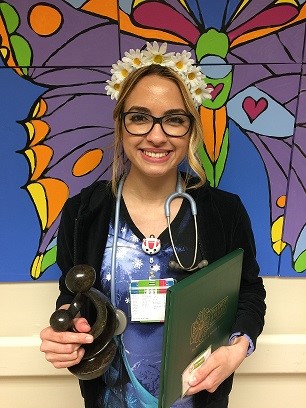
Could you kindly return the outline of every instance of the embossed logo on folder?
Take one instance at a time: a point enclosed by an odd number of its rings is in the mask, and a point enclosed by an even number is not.
[[[192,323],[191,328],[190,345],[195,345],[197,348],[211,332],[215,330],[215,326],[220,318],[225,314],[228,306],[228,296],[224,298],[213,307],[211,308],[205,308],[198,313],[196,320]]]

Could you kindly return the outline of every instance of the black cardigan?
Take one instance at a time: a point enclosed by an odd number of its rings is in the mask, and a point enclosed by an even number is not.
[[[262,280],[258,275],[259,268],[255,258],[256,254],[254,239],[248,215],[240,199],[237,195],[213,188],[207,182],[202,188],[188,190],[196,202],[198,210],[198,217],[199,243],[203,256],[210,263],[238,248],[244,248],[244,258],[236,322],[232,331],[246,333],[252,340],[255,347],[257,338],[263,329],[265,310],[265,291]],[[69,269],[76,264],[88,264],[94,267],[97,273],[97,278],[94,286],[101,291],[101,280],[99,275],[108,233],[110,219],[115,203],[115,199],[107,182],[100,181],[86,188],[79,194],[69,199],[64,206],[58,237],[57,262],[62,272],[59,284],[60,294],[57,300],[57,307],[71,302],[74,296],[65,285],[65,276]],[[233,376],[229,376],[212,395],[206,391],[200,392],[194,396],[194,406],[203,408],[210,402],[223,398],[229,394],[231,389]],[[101,381],[97,379],[80,382],[86,408],[97,408],[95,401]],[[92,323],[95,319],[91,305],[86,305],[81,313]]]

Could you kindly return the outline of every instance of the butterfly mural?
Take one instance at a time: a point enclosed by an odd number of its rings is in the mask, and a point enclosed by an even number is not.
[[[36,209],[41,231],[38,249],[31,266],[31,277],[36,280],[55,262],[57,232],[62,208],[66,200],[97,179],[110,177],[112,158],[113,127],[112,116],[113,103],[105,93],[105,81],[110,78],[110,67],[130,48],[142,48],[148,39],[169,43],[169,50],[189,49],[206,76],[212,90],[212,100],[204,102],[200,109],[204,131],[203,145],[199,152],[211,185],[225,187],[228,176],[234,135],[248,143],[248,149],[255,151],[263,166],[268,189],[269,231],[270,246],[278,257],[290,249],[290,266],[295,274],[306,270],[305,185],[305,112],[302,92],[305,80],[303,46],[305,35],[306,7],[301,1],[255,1],[221,0],[217,2],[190,0],[154,1],[150,0],[101,2],[96,0],[10,1],[0,2],[0,50],[4,63],[27,81],[43,86],[47,89],[36,101],[23,125],[29,138],[23,152],[29,164],[29,177],[25,187]],[[281,264],[274,269],[273,274],[283,274]],[[241,190],[250,197],[249,186],[244,185]],[[246,149],[237,153],[245,157],[251,157]],[[252,203],[258,198],[248,198]],[[256,222],[260,226],[260,217]]]
[[[305,150],[303,118],[297,119],[299,81],[303,78],[302,65],[306,6],[294,1],[223,1],[218,3],[218,10],[206,1],[172,2],[157,2],[148,0],[140,2],[131,9],[131,14],[136,24],[152,27],[174,33],[186,41],[195,52],[197,62],[201,65],[213,90],[211,101],[206,101],[201,108],[205,137],[201,154],[206,173],[212,184],[218,186],[226,165],[229,142],[228,121],[233,121],[241,128],[256,147],[266,167],[269,183],[271,218],[271,241],[274,250],[279,256],[288,244],[293,250],[293,267],[296,272],[305,271],[305,212],[306,206],[305,183]],[[303,107],[300,100],[300,117]]]

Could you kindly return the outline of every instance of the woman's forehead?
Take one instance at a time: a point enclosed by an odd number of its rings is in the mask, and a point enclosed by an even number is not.
[[[148,76],[141,78],[134,87],[134,88],[130,90],[125,102],[125,109],[129,109],[132,105],[145,107],[149,110],[154,107],[158,107],[165,110],[174,109],[186,109],[181,91],[178,85],[173,80],[155,75],[148,75]]]

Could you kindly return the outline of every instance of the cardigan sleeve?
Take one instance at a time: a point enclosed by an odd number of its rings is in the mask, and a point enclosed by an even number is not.
[[[94,182],[91,186],[84,189],[78,194],[68,199],[65,204],[63,210],[58,234],[57,257],[57,263],[62,273],[59,283],[60,294],[56,303],[57,307],[67,303],[71,303],[75,295],[67,287],[65,283],[65,279],[68,272],[74,265],[83,264],[91,265],[97,272],[97,276],[94,285],[96,289],[101,290],[101,282],[98,276],[100,269],[102,260],[103,248],[105,248],[108,231],[109,221],[112,209],[113,198],[107,182]],[[92,302],[87,301],[82,309],[82,313],[91,320],[90,314],[95,315],[95,310],[92,314],[92,308],[86,306]]]
[[[64,304],[71,303],[75,295],[67,287],[65,283],[66,274],[74,265],[74,228],[80,203],[79,196],[75,196],[75,197],[68,199],[64,206],[62,213],[57,239],[57,263],[62,273],[59,280],[59,287],[60,293],[56,303],[56,308],[58,308]]]
[[[232,332],[238,332],[247,334],[251,339],[255,348],[257,338],[263,329],[265,312],[266,311],[265,298],[266,294],[262,278],[259,275],[259,267],[256,258],[256,251],[254,237],[249,217],[240,199],[238,199],[235,221],[233,227],[231,241],[232,250],[239,248],[243,248],[244,252],[241,281],[236,320]]]
[[[198,209],[199,236],[203,256],[211,263],[239,248],[244,250],[241,281],[238,302],[238,307],[236,316],[236,320],[232,328],[231,333],[242,333],[247,335],[251,340],[255,349],[257,337],[263,331],[265,311],[266,311],[265,298],[266,294],[262,278],[259,275],[260,270],[256,258],[256,249],[254,236],[249,216],[239,196],[235,194],[216,188],[210,186],[208,182],[202,187],[190,191],[196,201]]]

